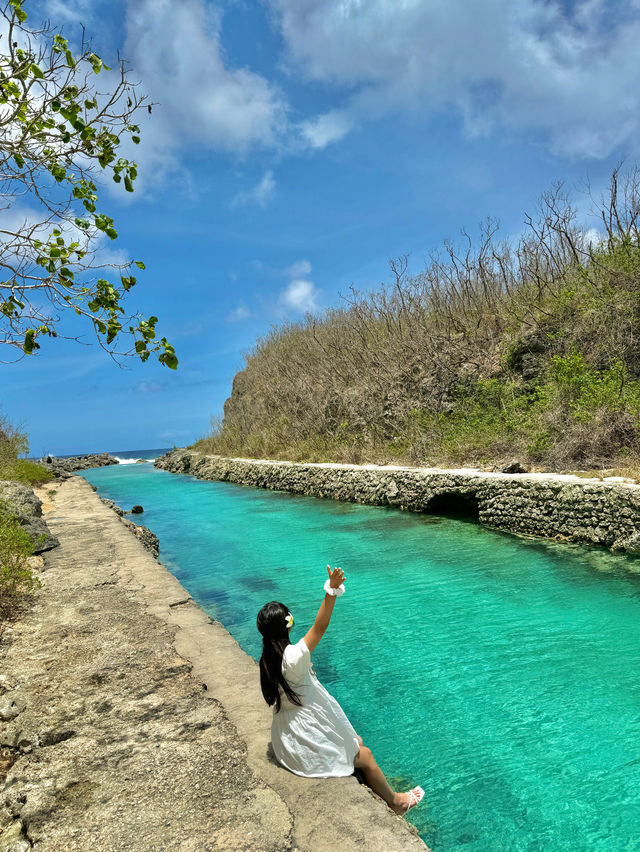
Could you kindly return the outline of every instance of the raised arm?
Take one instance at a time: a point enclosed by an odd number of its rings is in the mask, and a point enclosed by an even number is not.
[[[336,597],[327,593],[319,609],[313,625],[304,637],[304,640],[310,652],[313,652],[319,643],[329,624],[335,603]],[[332,588],[337,589],[345,579],[344,572],[339,567],[331,570],[330,566],[326,566],[329,576],[329,583]]]

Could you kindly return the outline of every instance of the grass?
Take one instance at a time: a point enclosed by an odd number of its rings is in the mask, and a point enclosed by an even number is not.
[[[0,504],[0,636],[6,623],[14,618],[24,607],[30,596],[40,585],[40,581],[35,577],[28,564],[28,558],[33,552],[33,545],[29,536],[20,525],[18,521],[4,505]]]
[[[44,484],[51,481],[54,477],[53,473],[40,465],[30,461],[22,459],[11,459],[2,463],[0,461],[0,479],[4,479],[19,482],[31,486],[36,486]]]

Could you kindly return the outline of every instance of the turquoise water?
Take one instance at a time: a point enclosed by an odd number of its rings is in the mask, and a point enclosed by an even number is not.
[[[624,558],[593,549],[548,544],[504,535],[470,523],[270,492],[168,474],[141,463],[86,471],[87,479],[125,508],[139,502],[146,510],[140,520],[157,533],[161,543],[160,558],[204,608],[227,627],[247,652],[258,658],[261,649],[254,619],[263,602],[277,598],[289,606],[295,618],[294,641],[310,626],[321,600],[327,562],[345,568],[348,593],[338,601],[329,631],[313,657],[320,680],[334,694],[386,773],[402,788],[422,784],[427,801],[409,816],[434,852],[624,852],[640,849],[640,577],[624,572]]]

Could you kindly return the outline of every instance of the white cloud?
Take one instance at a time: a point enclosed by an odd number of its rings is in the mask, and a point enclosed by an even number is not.
[[[243,154],[251,147],[276,145],[286,123],[287,106],[279,90],[262,76],[246,68],[231,68],[226,64],[220,36],[221,14],[201,0],[183,0],[179,4],[166,0],[129,0],[127,16],[127,39],[124,52],[151,101],[156,102],[151,120],[142,122],[142,143],[135,153],[145,166],[143,171],[161,176],[179,167],[181,149],[193,142],[210,149]]]
[[[300,123],[300,132],[305,142],[313,149],[321,149],[332,143],[340,140],[348,133],[352,126],[352,122],[343,111],[334,110],[309,120]]]
[[[605,242],[606,238],[605,234],[593,227],[585,230],[582,234],[582,241],[585,248],[589,247],[596,248]]]
[[[623,143],[634,144],[640,128],[640,64],[637,59],[640,36],[639,4],[631,0],[620,0],[613,6],[603,0],[578,0],[570,5],[556,0],[489,0],[482,4],[469,4],[467,0],[367,0],[269,0],[294,64],[309,78],[340,87],[348,97],[349,120],[360,123],[398,110],[431,111],[456,109],[463,117],[470,133],[486,133],[496,126],[543,134],[555,153],[601,158]],[[303,123],[309,144],[320,146],[340,129],[325,116]]]
[[[307,259],[301,259],[296,261],[284,270],[285,276],[289,278],[302,278],[309,275],[312,270],[312,265]]]
[[[305,259],[299,259],[279,273],[290,279],[287,286],[281,292],[278,299],[278,308],[285,314],[290,312],[299,313],[312,313],[319,310],[318,299],[320,292],[308,277],[313,269],[311,263]]]
[[[252,315],[250,310],[244,305],[240,304],[226,316],[226,322],[241,322],[251,317]]]
[[[318,293],[316,288],[312,281],[301,279],[297,279],[290,282],[286,289],[281,293],[280,301],[283,307],[300,313],[313,312],[317,310],[318,306],[316,301]]]
[[[51,20],[53,24],[57,27],[65,23],[77,24],[79,21],[85,24],[93,18],[93,7],[95,0],[48,0],[44,6],[47,15]]]
[[[135,387],[136,392],[142,395],[151,395],[162,392],[166,387],[162,384],[157,382],[141,381]]]
[[[247,192],[240,192],[232,200],[232,206],[242,206],[254,203],[263,208],[271,201],[275,194],[276,184],[272,170],[267,170],[257,185]]]

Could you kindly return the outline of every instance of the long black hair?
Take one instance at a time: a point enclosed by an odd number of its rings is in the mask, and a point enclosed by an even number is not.
[[[257,617],[257,627],[263,638],[263,648],[259,664],[261,689],[265,700],[270,707],[274,705],[277,713],[281,706],[280,687],[291,702],[302,707],[301,700],[288,683],[282,672],[282,662],[284,650],[290,643],[288,629],[286,622],[289,611],[285,605],[279,602],[273,601],[262,607]]]

